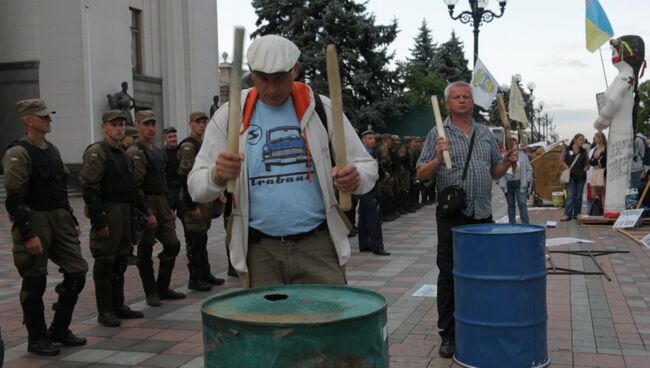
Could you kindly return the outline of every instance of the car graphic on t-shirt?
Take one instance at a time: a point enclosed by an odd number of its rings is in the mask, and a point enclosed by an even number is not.
[[[285,126],[272,129],[266,132],[266,144],[262,147],[263,159],[266,171],[270,171],[272,166],[282,166],[307,162],[307,158],[305,152],[305,144],[303,139],[300,135],[300,129],[296,127],[287,127]]]

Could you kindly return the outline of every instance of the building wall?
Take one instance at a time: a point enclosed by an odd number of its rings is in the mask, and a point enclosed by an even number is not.
[[[15,112],[12,107],[19,98],[39,97],[45,100],[48,106],[56,111],[52,132],[47,138],[59,147],[64,161],[68,163],[79,163],[84,149],[90,143],[103,137],[100,127],[101,114],[109,108],[107,95],[119,92],[122,80],[129,84],[128,93],[137,99],[151,101],[160,118],[159,126],[178,126],[181,138],[187,133],[188,114],[195,110],[209,111],[213,96],[219,91],[216,4],[213,0],[0,0],[0,63],[6,70],[22,63],[32,63],[38,67],[37,78],[31,73],[24,82],[19,81],[20,74],[0,73],[0,98],[4,99],[0,107],[0,126],[4,132],[8,124],[16,124]],[[142,11],[142,45],[143,69],[136,90],[131,66],[131,54],[130,15],[129,6]],[[31,82],[32,86],[11,94],[6,85]]]
[[[15,110],[15,102],[24,99],[39,95],[38,62],[17,62],[15,63],[0,63],[0,132],[0,157],[3,156],[7,146],[14,140],[24,134],[25,128],[16,115]]]
[[[188,121],[189,113],[196,110],[201,110],[207,113],[212,103],[212,97],[219,92],[218,72],[218,54],[216,12],[216,2],[212,0],[160,0],[161,34],[161,53],[163,80],[163,101],[165,113],[169,120],[167,126],[176,126],[179,132],[179,136],[183,137],[188,134]]]

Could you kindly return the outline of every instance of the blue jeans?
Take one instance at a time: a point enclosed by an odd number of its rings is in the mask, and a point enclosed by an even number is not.
[[[581,212],[583,192],[585,184],[585,180],[575,180],[572,177],[567,185],[568,198],[565,204],[565,209],[564,213],[566,217],[572,218],[576,217]]]
[[[505,194],[508,206],[508,216],[510,224],[516,224],[516,209],[515,204],[519,207],[520,219],[522,224],[529,224],[529,219],[527,209],[527,192],[521,192],[520,188],[520,180],[512,180],[507,182],[507,191]]]

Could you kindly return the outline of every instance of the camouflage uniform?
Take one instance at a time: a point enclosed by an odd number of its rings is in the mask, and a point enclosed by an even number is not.
[[[390,150],[384,143],[379,148],[379,161],[380,171],[385,174],[379,178],[377,185],[380,197],[380,202],[381,216],[383,221],[390,221],[395,219],[394,209],[393,205],[394,189],[393,165]],[[393,139],[389,135],[387,139]]]
[[[139,211],[147,211],[141,198],[137,201],[132,161],[120,146],[112,146],[105,140],[91,145],[85,151],[79,177],[87,212],[92,227],[90,233],[90,249],[94,259],[93,274],[96,301],[98,312],[98,322],[103,325],[113,327],[121,324],[120,318],[128,319],[144,317],[141,312],[131,310],[124,302],[124,274],[128,265],[127,259],[132,250],[132,224],[134,213],[134,204],[138,203]],[[120,110],[110,110],[103,115],[103,122],[108,123],[117,120],[125,120]],[[108,228],[108,236],[100,236],[99,230]]]
[[[169,288],[176,257],[180,249],[180,242],[176,236],[175,225],[175,215],[170,208],[167,196],[168,190],[166,184],[162,155],[159,149],[151,145],[146,145],[139,140],[126,151],[133,161],[136,186],[144,198],[147,215],[154,215],[158,225],[154,228],[145,228],[142,238],[137,247],[137,265],[147,299],[147,303],[152,306],[160,306],[160,299],[176,299],[185,298],[183,294],[175,292]],[[157,255],[160,260],[158,278],[155,278],[152,259],[153,247],[157,238],[163,246],[163,251]],[[155,115],[151,109],[137,112],[136,119],[139,124],[155,119]]]
[[[14,245],[12,250],[14,263],[22,279],[20,298],[25,323],[28,333],[28,351],[41,355],[57,355],[60,351],[51,342],[60,342],[67,346],[73,345],[78,346],[85,345],[86,339],[72,335],[69,329],[74,308],[85,283],[88,266],[82,256],[78,234],[78,223],[68,202],[66,181],[69,171],[62,161],[58,149],[45,139],[41,147],[26,136],[10,145],[2,161],[6,194],[6,208],[13,223],[11,235]],[[59,299],[53,306],[55,312],[49,332],[45,323],[43,296],[47,283],[46,279],[48,259],[57,264],[64,280],[55,287]],[[49,119],[50,111],[40,99],[20,100],[16,105],[18,116],[27,119]],[[40,254],[29,253],[26,246],[27,241],[33,242],[36,236],[43,246]]]
[[[180,197],[180,217],[184,228],[186,243],[186,251],[188,259],[188,267],[190,274],[188,288],[201,291],[209,291],[212,285],[222,285],[225,280],[214,277],[211,273],[207,248],[208,237],[207,233],[211,225],[213,209],[213,203],[197,203],[193,201],[189,194],[187,186],[187,178],[194,164],[195,159],[203,141],[191,136],[185,139],[179,144],[178,155],[179,168],[178,173],[180,183],[182,187]],[[190,121],[197,121],[201,119],[208,119],[206,114],[199,112],[193,112],[190,116]],[[201,214],[200,219],[193,219],[191,213],[198,208]]]

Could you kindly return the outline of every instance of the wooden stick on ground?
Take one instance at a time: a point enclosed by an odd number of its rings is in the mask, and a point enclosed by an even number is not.
[[[328,83],[332,108],[333,144],[333,148],[335,152],[335,163],[337,168],[341,169],[347,165],[347,161],[343,120],[343,109],[341,84],[338,59],[335,45],[331,44],[327,46],[326,55]],[[339,200],[341,209],[344,211],[350,210],[352,206],[350,193],[339,191]]]
[[[243,49],[244,27],[236,27],[234,35],[234,50],[233,59],[230,82],[229,103],[228,141],[228,152],[239,153],[239,132],[241,123],[240,119],[241,107],[241,82],[243,54]],[[229,180],[227,184],[228,193],[234,193],[236,180]]]
[[[443,123],[438,102],[437,96],[433,95],[431,99],[437,131],[439,136],[446,138],[444,130]],[[444,150],[443,153],[443,157],[445,166],[448,170],[451,169],[452,165],[450,154],[448,150]]]

